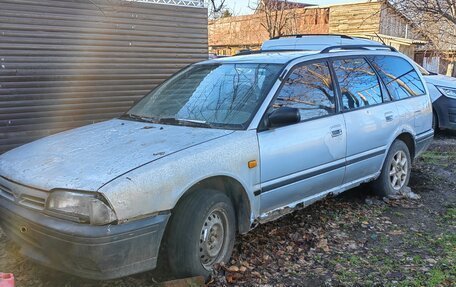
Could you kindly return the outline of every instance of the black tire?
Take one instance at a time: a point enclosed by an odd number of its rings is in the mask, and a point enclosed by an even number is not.
[[[437,132],[439,130],[439,126],[438,117],[435,111],[433,112],[432,127],[435,132]]]
[[[388,153],[386,158],[379,178],[374,181],[371,185],[374,190],[378,195],[383,196],[388,196],[397,194],[401,191],[408,186],[410,178],[411,168],[411,159],[410,152],[408,146],[404,142],[400,140],[396,140],[392,145]],[[394,165],[393,160],[395,163],[399,152],[403,152],[402,157],[403,159],[405,154],[406,161],[405,165],[407,169],[405,173],[403,168],[399,167],[394,168],[393,165]],[[396,186],[393,186],[394,176],[398,177],[399,172],[401,175],[400,183],[396,183]],[[390,175],[393,171],[397,171],[394,175]],[[402,172],[400,171],[402,168]],[[401,176],[405,175],[405,177]]]
[[[167,234],[167,238],[166,246],[168,258],[168,263],[173,275],[179,278],[198,276],[202,275],[207,279],[211,273],[213,265],[222,262],[227,263],[230,259],[234,244],[236,231],[236,223],[235,212],[229,197],[224,193],[214,190],[206,190],[198,190],[182,200],[176,207],[170,220],[170,225]],[[212,234],[212,230],[217,233],[223,224],[223,237],[223,242],[220,244]],[[220,247],[220,252],[215,256],[211,257],[208,252],[216,252]],[[208,225],[212,226],[211,230],[207,229],[205,233],[202,227]],[[202,237],[208,239],[203,241]],[[212,244],[212,240],[217,243]],[[205,246],[204,251],[201,246]],[[210,262],[202,262],[205,260]]]

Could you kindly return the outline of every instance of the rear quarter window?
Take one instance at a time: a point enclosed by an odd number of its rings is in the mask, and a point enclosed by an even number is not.
[[[415,68],[407,61],[399,57],[391,56],[375,56],[370,58],[370,60],[379,73],[390,94],[393,99],[398,100],[410,97],[424,95],[425,91],[424,85],[419,76]]]

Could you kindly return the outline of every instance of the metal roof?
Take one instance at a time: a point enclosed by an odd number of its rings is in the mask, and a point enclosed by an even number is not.
[[[0,153],[38,138],[71,128],[116,117],[125,112],[135,102],[180,69],[190,64],[207,59],[207,10],[198,8],[111,0],[83,0],[71,1],[49,0],[0,0]]]
[[[206,6],[205,1],[203,0],[127,0],[125,1],[133,2],[137,2],[148,3],[157,4],[172,5],[179,6],[196,7],[205,8]]]

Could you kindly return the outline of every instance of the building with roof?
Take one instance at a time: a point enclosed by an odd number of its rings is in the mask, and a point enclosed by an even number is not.
[[[426,44],[426,39],[418,33],[411,22],[391,6],[387,1],[379,0],[375,0],[325,6],[316,6],[293,9],[293,15],[287,24],[286,34],[342,34],[366,38],[381,41],[412,57],[419,46]],[[270,38],[261,23],[264,19],[264,14],[256,13],[251,15],[232,17],[209,21],[209,48],[210,52],[223,55],[231,55],[245,49],[260,49],[261,43]]]
[[[262,13],[265,9],[272,10],[293,9],[300,8],[304,8],[314,6],[316,5],[312,4],[297,2],[285,0],[260,0],[257,9],[256,8],[255,13]]]

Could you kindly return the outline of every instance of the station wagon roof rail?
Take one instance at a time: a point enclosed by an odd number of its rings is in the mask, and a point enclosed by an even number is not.
[[[398,52],[394,47],[385,45],[339,45],[335,46],[331,46],[324,49],[319,53],[326,53],[330,52],[334,50],[368,50],[371,48],[384,49],[388,49],[393,52]]]
[[[330,46],[325,48],[320,51],[321,54],[328,53],[334,50],[369,50],[373,49],[378,50],[383,50],[387,49],[393,52],[399,52],[394,47],[386,45],[377,45],[365,44],[361,45],[340,45]],[[303,49],[270,49],[266,50],[255,50],[257,51],[245,50],[240,52],[233,56],[242,56],[256,54],[268,53],[275,52],[273,53],[282,52],[297,52],[306,51]]]
[[[301,52],[305,50],[299,49],[269,49],[267,50],[245,50],[241,51],[234,55],[235,56],[241,56],[257,54],[268,53],[288,52]]]
[[[289,34],[291,35],[286,35],[278,36],[270,38],[270,40],[274,40],[284,38],[289,38],[294,37],[296,38],[311,37],[319,36],[324,37],[332,36],[333,37],[338,37],[348,39],[353,39],[353,37],[347,35],[339,34]]]

